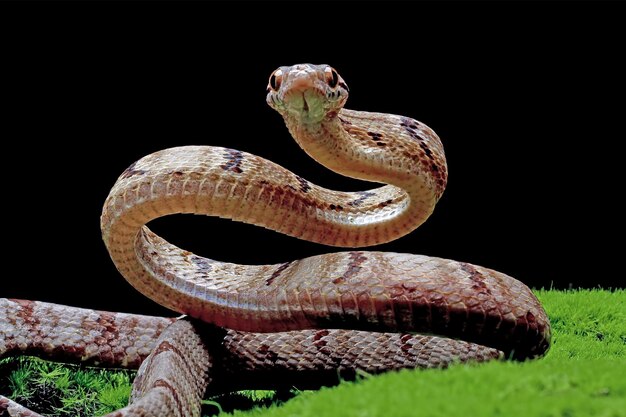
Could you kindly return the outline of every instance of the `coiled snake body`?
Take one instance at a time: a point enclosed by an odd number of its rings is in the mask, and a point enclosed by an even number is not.
[[[409,233],[426,220],[445,189],[447,169],[441,141],[429,127],[407,117],[342,109],[349,93],[347,85],[331,66],[302,64],[278,69],[270,77],[266,101],[284,117],[288,130],[306,152],[328,168],[348,176],[388,184],[364,192],[340,192],[322,188],[265,159],[233,149],[193,146],[168,149],[146,156],[129,167],[117,180],[105,203],[101,219],[102,237],[118,270],[138,290],[164,306],[190,317],[181,320],[93,311],[24,300],[0,300],[0,355],[34,353],[62,360],[81,360],[98,365],[140,367],[129,406],[110,416],[200,416],[200,402],[208,383],[208,391],[289,386],[313,387],[336,382],[338,375],[349,377],[358,369],[373,373],[400,368],[442,366],[454,361],[485,360],[501,357],[522,359],[540,356],[549,348],[550,322],[538,301],[524,284],[504,274],[467,263],[410,254],[356,251],[327,254],[275,265],[248,266],[219,262],[180,249],[151,232],[144,224],[155,218],[176,213],[194,213],[223,217],[263,226],[294,237],[334,246],[361,247],[387,242]],[[15,417],[38,415],[0,396],[0,409]],[[425,332],[448,337],[418,335]]]

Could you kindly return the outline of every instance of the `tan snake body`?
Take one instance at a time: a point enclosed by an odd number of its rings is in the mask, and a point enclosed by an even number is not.
[[[332,253],[274,265],[249,266],[214,261],[180,249],[151,232],[144,224],[155,218],[176,213],[206,214],[255,224],[295,237],[334,246],[359,247],[388,242],[411,232],[428,218],[446,186],[447,170],[442,144],[436,134],[423,124],[407,117],[342,109],[348,95],[347,85],[331,66],[303,64],[276,70],[269,79],[267,102],[283,116],[288,128],[303,149],[322,164],[347,176],[389,184],[366,192],[343,192],[324,189],[263,158],[233,149],[203,146],[174,147],[146,156],[130,166],[118,179],[105,203],[101,220],[103,239],[118,270],[137,289],[163,306],[208,323],[100,312],[26,301],[0,300],[0,355],[34,352],[54,358],[79,359],[110,366],[141,366],[129,407],[110,415],[117,416],[199,415],[199,401],[208,383],[209,391],[218,389],[210,380],[220,380],[219,389],[270,388],[280,384],[314,387],[337,382],[337,370],[349,376],[358,369],[373,373],[409,367],[444,366],[453,361],[482,360],[505,356],[520,359],[542,356],[550,345],[550,322],[538,301],[524,284],[502,273],[466,263],[417,255],[359,251]],[[0,396],[0,412],[5,408],[13,417],[37,415]],[[424,332],[462,339],[468,342],[429,336],[411,335],[406,332]],[[87,328],[100,335],[99,342],[85,342]],[[46,343],[32,341],[34,334],[47,339]]]

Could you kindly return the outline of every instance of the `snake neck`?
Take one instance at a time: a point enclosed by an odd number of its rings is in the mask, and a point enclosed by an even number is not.
[[[376,213],[390,201],[390,195],[396,209],[395,214],[382,222],[389,231],[388,235],[394,239],[416,229],[430,216],[445,187],[447,169],[440,140],[430,128],[412,119],[397,116],[342,109],[338,113],[331,112],[318,123],[305,123],[293,116],[283,115],[288,129],[301,148],[314,159],[332,171],[352,178],[387,184],[387,187],[362,192],[368,196],[368,204],[358,208],[359,214],[367,218],[369,212]],[[420,126],[412,130],[411,126]]]
[[[362,173],[363,169],[359,169],[361,158],[355,158],[349,155],[347,151],[354,141],[349,136],[342,125],[337,114],[326,116],[323,120],[317,123],[304,123],[295,117],[285,116],[285,122],[289,131],[300,147],[311,157],[322,165],[329,169],[342,175],[354,178],[363,179]]]
[[[343,109],[338,113],[331,113],[318,123],[304,123],[299,119],[289,115],[284,116],[285,122],[290,132],[296,141],[305,152],[315,160],[327,168],[342,175],[352,178],[394,185],[405,190],[411,187],[411,182],[416,180],[409,170],[398,170],[397,167],[386,165],[387,161],[394,159],[394,155],[389,150],[378,147],[367,146],[367,136],[379,134],[374,130],[370,132],[365,125],[360,127],[350,118],[355,112]]]

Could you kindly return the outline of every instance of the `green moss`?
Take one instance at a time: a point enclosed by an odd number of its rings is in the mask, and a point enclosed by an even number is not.
[[[86,369],[79,366],[54,363],[35,358],[25,357],[4,359],[0,361],[0,393],[13,399],[23,405],[50,417],[73,416],[85,416],[102,415],[127,405],[133,373],[125,371],[109,371],[91,368]]]
[[[594,416],[611,417],[626,417],[626,290],[546,291],[536,291],[551,319],[553,334],[552,348],[544,359],[522,363],[496,362],[478,365],[458,365],[446,370],[409,371],[393,372],[313,392],[303,392],[286,402],[270,401],[273,397],[266,392],[252,392],[211,399],[227,411],[233,407],[224,405],[234,402],[244,408],[254,404],[261,405],[246,411],[236,410],[232,414],[239,417],[336,416],[356,417],[421,416],[444,417],[454,416],[559,417]],[[63,393],[58,410],[47,413],[51,416],[99,415],[124,406],[130,391],[129,374],[60,366],[32,359],[19,359],[17,369],[8,372],[0,384],[1,393],[20,401],[35,396],[40,386]]]

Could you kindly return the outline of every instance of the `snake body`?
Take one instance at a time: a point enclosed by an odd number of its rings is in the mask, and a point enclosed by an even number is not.
[[[167,149],[141,158],[122,173],[105,202],[101,219],[102,237],[115,265],[131,285],[155,301],[188,317],[183,320],[108,313],[28,301],[1,300],[0,355],[34,352],[56,358],[85,360],[109,366],[141,366],[129,407],[110,415],[115,416],[199,415],[199,401],[206,389],[213,392],[219,379],[219,389],[274,388],[280,385],[314,387],[336,382],[338,375],[352,375],[358,370],[376,373],[391,369],[447,365],[451,362],[506,357],[525,359],[543,355],[550,345],[550,322],[538,301],[524,284],[504,274],[468,263],[410,254],[357,251],[332,253],[273,265],[237,265],[201,257],[170,244],[144,226],[154,218],[177,213],[205,214],[258,225],[298,238],[338,247],[363,247],[391,241],[412,231],[429,218],[447,183],[447,167],[440,139],[428,126],[407,117],[343,109],[349,89],[337,72],[327,65],[304,64],[278,68],[269,78],[267,102],[282,115],[293,137],[307,153],[327,167],[348,176],[388,184],[363,192],[341,192],[322,188],[265,159],[233,149],[204,146],[190,146]],[[0,406],[16,416],[37,415],[1,396]],[[435,333],[448,338],[408,333]]]

